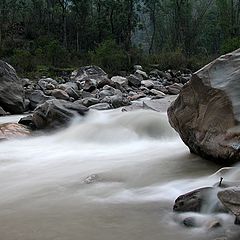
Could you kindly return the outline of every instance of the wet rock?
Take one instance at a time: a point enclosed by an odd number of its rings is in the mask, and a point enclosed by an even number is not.
[[[141,98],[143,98],[147,96],[143,93],[136,94],[138,93],[135,94],[130,96],[128,96],[128,99],[131,101],[135,101]]]
[[[86,184],[92,184],[97,182],[101,179],[100,178],[97,174],[93,174],[91,175],[86,178],[85,178],[83,182]]]
[[[148,79],[148,77],[147,73],[141,70],[136,70],[134,75],[138,76],[139,78]]]
[[[29,136],[31,133],[31,132],[27,127],[17,123],[6,123],[4,124],[0,124],[0,140],[5,139],[11,139],[16,138]]]
[[[173,209],[174,211],[179,212],[200,212],[201,208],[202,208],[203,204],[207,199],[212,192],[213,190],[213,188],[209,187],[204,187],[206,188],[201,188],[187,193],[178,197],[175,201],[175,203]]]
[[[86,97],[88,98],[85,98],[81,100],[78,101],[84,105],[84,106],[89,107],[91,106],[99,103],[99,99],[91,97]]]
[[[22,83],[24,87],[26,87],[32,85],[32,82],[29,80],[31,79],[25,78],[20,79],[22,80]]]
[[[152,76],[159,79],[163,78],[167,78],[167,77],[166,73],[157,69],[155,69],[150,72],[150,76]]]
[[[94,79],[86,79],[84,84],[83,89],[85,91],[91,92],[94,91],[97,87],[97,81]]]
[[[154,85],[153,81],[149,80],[144,80],[140,82],[142,83],[141,84],[145,87],[150,89],[154,87]]]
[[[51,83],[50,83],[46,85],[46,89],[49,90],[54,90],[55,88],[55,86]]]
[[[89,97],[94,97],[92,93],[84,91],[85,90],[81,90],[80,93],[80,97],[83,99]]]
[[[103,87],[103,90],[99,92],[99,97],[100,99],[104,99],[106,97],[116,95],[114,94],[122,95],[121,91],[114,88],[110,86],[107,85]]]
[[[23,113],[24,109],[24,89],[23,84],[21,79],[19,79],[14,68],[10,65],[4,61],[0,61],[0,105],[4,110],[13,114]]]
[[[138,70],[143,70],[143,67],[140,65],[134,65],[134,69],[135,71]]]
[[[83,81],[87,79],[92,79],[99,80],[107,77],[107,75],[100,67],[92,65],[93,66],[85,66],[80,68],[72,73],[71,78],[72,80],[77,81]]]
[[[58,85],[58,82],[55,80],[51,78],[42,78],[44,79],[40,79],[38,82],[38,87],[39,85],[40,89],[44,91],[46,88],[47,90],[47,86],[50,84],[51,84],[55,87],[54,88]]]
[[[127,77],[129,85],[132,86],[136,87],[140,87],[141,85],[141,83],[142,79],[132,74],[131,75]]]
[[[221,191],[219,191],[217,195],[222,204],[231,212],[236,216],[235,224],[240,225],[240,187],[230,187],[232,188],[227,188]]]
[[[65,91],[69,88],[76,90],[74,91],[80,90],[78,85],[77,82],[66,82],[66,83],[58,85],[57,88]]]
[[[97,103],[99,104],[95,104],[89,107],[89,109],[100,110],[106,110],[111,109],[111,108],[110,104],[106,103]]]
[[[231,164],[240,160],[240,132],[239,128],[240,114],[240,87],[239,83],[240,73],[239,69],[240,59],[240,49],[222,56],[204,67],[193,75],[192,79],[184,86],[176,101],[171,106],[168,110],[169,121],[171,125],[180,135],[183,141],[189,148],[191,152],[225,165]]]
[[[54,97],[45,95],[41,90],[36,90],[34,91],[33,91],[29,97],[30,102],[29,106],[32,110],[36,108],[39,104],[40,105],[45,102],[49,100],[54,99]]]
[[[110,79],[115,83],[117,83],[122,86],[127,86],[128,82],[128,79],[124,77],[118,76],[114,76]]]
[[[125,101],[124,100],[123,96],[119,94],[120,95],[115,95],[110,97],[111,103],[111,105],[114,107],[112,108],[117,108],[127,105]]]
[[[55,100],[49,100],[44,103],[36,108],[33,114],[33,122],[37,129],[54,129],[65,126],[66,125],[71,121],[73,117],[80,115],[84,115],[85,113],[88,109],[84,106],[78,103],[74,102],[74,103],[63,100],[53,99]]]
[[[112,87],[115,88],[117,84],[119,87],[120,85],[115,82],[114,83],[111,79],[105,78],[104,78],[98,81],[97,82],[97,87],[98,89],[102,89],[103,87],[107,85]]]
[[[26,116],[20,119],[18,123],[28,127],[34,130],[35,128],[35,126],[33,122],[33,116],[31,115],[27,115],[29,116]]]
[[[183,225],[190,228],[197,227],[197,225],[195,220],[196,219],[192,217],[188,217],[183,220]]]
[[[64,91],[60,89],[54,89],[51,93],[53,97],[57,98],[55,99],[69,100],[69,95]]]
[[[70,97],[74,99],[75,100],[79,99],[80,96],[79,95],[77,91],[78,90],[73,89],[75,88],[69,87],[65,89],[65,91],[69,96]]]
[[[206,227],[207,227],[208,230],[213,230],[217,228],[222,227],[221,223],[217,220],[213,220],[209,222],[208,222]]]
[[[175,95],[179,94],[183,86],[182,84],[175,83],[167,87],[167,89],[169,93],[170,94],[174,94]]]
[[[181,76],[181,81],[179,81],[183,84],[185,84],[190,81],[191,77],[191,75],[187,76]]]
[[[150,93],[159,97],[165,97],[166,93],[165,95],[164,93],[160,91],[155,89],[151,89],[150,92]]]
[[[30,110],[30,100],[29,99],[25,99],[24,101],[25,105],[24,112],[26,112]]]

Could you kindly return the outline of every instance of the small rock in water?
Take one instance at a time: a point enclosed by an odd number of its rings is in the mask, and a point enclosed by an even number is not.
[[[201,188],[190,192],[180,196],[176,199],[173,209],[174,211],[179,212],[200,212],[203,202],[208,195],[212,190],[214,188],[208,187],[204,187],[206,188]]]
[[[214,220],[212,221],[207,223],[207,229],[210,230],[217,228],[222,226],[220,222],[218,220]]]
[[[197,227],[195,219],[192,217],[188,217],[183,220],[183,225],[187,227],[192,227],[190,228],[194,227]]]
[[[91,175],[86,178],[85,178],[83,182],[86,184],[90,184],[98,182],[100,178],[99,177],[97,174],[93,174]]]

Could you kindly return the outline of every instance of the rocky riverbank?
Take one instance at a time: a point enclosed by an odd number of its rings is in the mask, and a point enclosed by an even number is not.
[[[117,108],[124,107],[123,111],[128,111],[132,108],[149,108],[154,110],[165,109],[168,104],[163,104],[163,108],[156,105],[160,104],[159,99],[168,99],[164,102],[172,101],[169,95],[178,95],[181,89],[191,78],[191,71],[187,70],[182,71],[162,71],[155,69],[148,73],[144,72],[140,65],[134,66],[134,73],[126,76],[114,76],[110,78],[104,70],[96,66],[84,66],[75,71],[69,76],[55,79],[46,77],[37,80],[23,79],[18,78],[16,72],[12,66],[0,60],[0,68],[1,72],[0,81],[0,91],[1,95],[0,104],[0,110],[1,117],[8,114],[25,113],[30,113],[29,115],[21,119],[19,123],[28,127],[33,130],[48,129],[55,129],[67,125],[75,116],[84,115],[90,110],[107,110]],[[142,101],[141,105],[134,103],[140,99],[148,99],[147,104]]]

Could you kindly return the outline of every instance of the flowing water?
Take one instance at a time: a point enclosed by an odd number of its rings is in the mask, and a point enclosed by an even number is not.
[[[213,231],[207,230],[207,222],[217,218],[225,226],[228,221],[233,221],[233,217],[222,214],[217,215],[207,214],[198,214],[198,219],[202,223],[200,228],[187,229],[178,223],[186,214],[175,216],[172,212],[172,207],[175,199],[181,194],[200,187],[211,186],[219,180],[219,175],[212,175],[219,167],[198,157],[190,154],[187,148],[169,125],[165,114],[152,111],[140,111],[131,112],[92,112],[84,119],[76,119],[70,127],[59,132],[44,136],[37,136],[30,138],[0,142],[0,240],[164,240],[211,239],[224,234],[223,230]]]

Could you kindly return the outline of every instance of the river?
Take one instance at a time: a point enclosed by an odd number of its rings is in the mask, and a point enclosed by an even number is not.
[[[92,112],[85,118],[75,120],[69,128],[43,136],[37,136],[25,139],[13,140],[0,143],[0,240],[169,240],[212,239],[223,236],[228,225],[234,218],[227,215],[199,214],[198,219],[204,223],[200,227],[192,229],[183,227],[179,222],[184,215],[175,216],[172,211],[174,200],[181,194],[199,187],[211,186],[219,180],[219,176],[212,174],[219,169],[217,165],[191,154],[181,140],[168,123],[166,113],[143,110],[129,112]],[[207,223],[216,217],[224,227],[219,230],[207,230]]]

